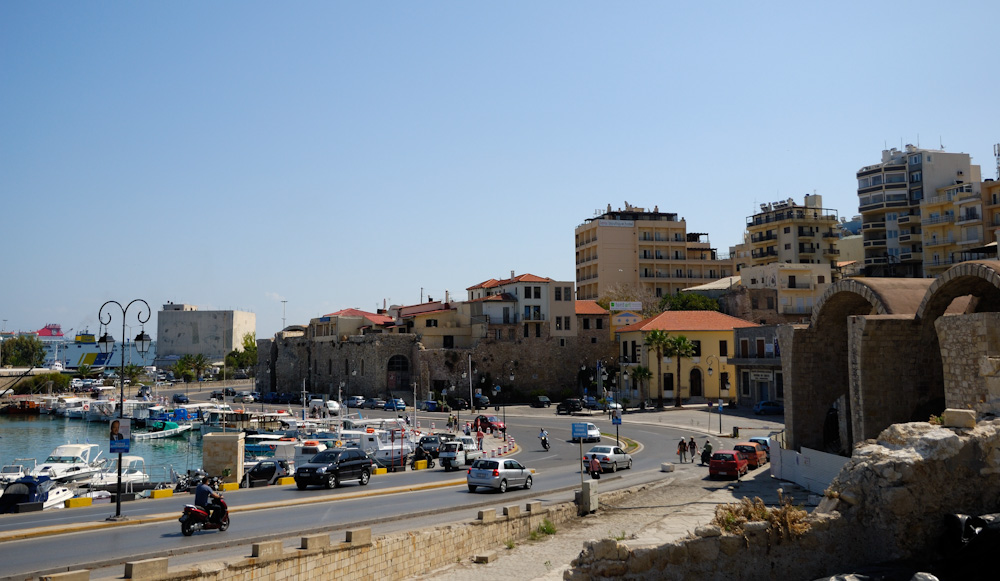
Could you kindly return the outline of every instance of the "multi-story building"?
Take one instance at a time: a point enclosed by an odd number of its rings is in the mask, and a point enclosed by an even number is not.
[[[984,222],[986,241],[988,243],[993,243],[1000,242],[1000,181],[987,180],[982,183],[982,196],[984,204]]]
[[[947,222],[948,218],[939,208],[932,224],[923,223],[921,206],[929,201],[940,196],[939,189],[980,182],[980,166],[972,164],[969,154],[923,149],[907,144],[904,151],[893,149],[882,151],[882,162],[861,168],[857,173],[859,206],[863,221],[862,232],[864,243],[864,272],[866,276],[884,276],[921,277],[929,275],[924,269],[925,228]]]
[[[515,276],[513,270],[509,279],[501,280],[491,279],[468,288],[468,302],[472,303],[471,316],[485,318],[494,339],[521,337],[525,338],[551,336],[565,339],[576,335],[574,320],[576,316],[572,282],[555,280],[530,274]]]
[[[776,312],[780,317],[772,322],[793,322],[809,316],[816,301],[826,290],[832,282],[832,267],[827,264],[799,264],[773,263],[767,265],[748,267],[741,270],[741,285],[749,290],[750,306],[753,316],[743,317],[744,313],[730,313],[750,320],[760,321],[762,317],[755,313],[760,310]]]
[[[184,355],[202,355],[213,361],[220,361],[233,350],[242,348],[243,337],[248,334],[255,334],[255,314],[241,311],[200,311],[196,305],[168,303],[157,314],[157,345],[156,366],[168,366],[170,362]]]
[[[836,210],[822,208],[822,196],[813,194],[804,196],[804,205],[798,205],[791,199],[760,205],[761,212],[748,217],[746,225],[751,251],[749,265],[756,266],[774,263],[819,264],[834,266],[839,256],[837,241],[839,237],[839,219]]]
[[[626,204],[625,210],[612,211],[610,203],[605,212],[587,220],[575,229],[577,299],[599,299],[616,286],[631,286],[655,298],[670,295],[690,286],[732,275],[735,269],[734,262],[728,257],[719,257],[716,249],[711,247],[707,234],[688,232],[686,221],[675,213],[662,213],[656,207],[651,211]]]
[[[751,407],[759,401],[773,400],[784,403],[784,388],[780,352],[775,324],[757,327],[740,328],[734,330],[734,345],[733,352],[728,359],[728,363],[734,366],[737,380],[737,388],[735,393],[729,393],[729,397],[737,399],[740,406]]]

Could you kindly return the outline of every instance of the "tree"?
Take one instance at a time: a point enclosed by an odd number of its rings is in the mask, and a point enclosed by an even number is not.
[[[189,377],[193,377],[192,364],[192,356],[188,355],[183,355],[178,360],[171,368],[175,377],[187,382]]]
[[[206,369],[210,368],[210,363],[206,357],[202,354],[198,354],[191,358],[190,369],[194,372],[196,379],[201,379]]]
[[[681,408],[681,357],[693,357],[695,350],[695,345],[683,335],[678,336],[668,337],[665,343],[664,355],[668,357],[677,357],[677,385],[675,391],[675,400],[674,407]]]
[[[79,378],[83,379],[87,379],[93,377],[96,373],[94,369],[89,365],[85,364],[81,364],[77,369],[76,373]]]
[[[699,294],[688,292],[672,295],[664,296],[659,303],[659,308],[663,311],[669,310],[674,311],[720,311],[718,301]]]
[[[637,301],[642,303],[641,317],[647,318],[655,315],[662,311],[657,309],[658,299],[652,294],[652,290],[646,287],[627,284],[611,284],[605,291],[604,295],[599,298],[596,302],[604,309],[609,309],[611,301]]]
[[[128,380],[130,384],[135,384],[138,377],[139,377],[145,374],[145,370],[142,366],[135,364],[127,364],[123,369],[124,379]]]
[[[638,366],[632,369],[631,375],[633,379],[639,387],[639,397],[641,402],[645,402],[648,397],[648,390],[646,395],[643,392],[643,385],[653,376],[649,368],[644,366]]]
[[[44,343],[36,337],[28,335],[20,335],[11,339],[4,339],[0,345],[2,352],[0,359],[3,364],[15,367],[40,367],[44,365],[45,357]]]
[[[225,356],[225,365],[229,368],[247,370],[251,376],[254,375],[257,359],[257,349],[255,335],[254,333],[247,333],[243,335],[242,344],[242,349],[235,349]]]
[[[657,409],[663,409],[662,361],[664,348],[668,339],[668,334],[661,330],[653,330],[646,335],[645,344],[655,350],[657,365],[657,382],[658,392]]]

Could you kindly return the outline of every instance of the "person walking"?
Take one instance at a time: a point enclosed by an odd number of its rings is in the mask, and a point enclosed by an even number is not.
[[[692,435],[687,445],[688,447],[688,451],[691,462],[693,463],[696,456],[697,450],[697,445]]]
[[[678,445],[677,452],[679,459],[679,463],[684,463],[686,460],[687,444],[683,438],[681,438]]]
[[[701,460],[701,464],[704,465],[709,464],[712,454],[713,448],[710,442],[706,440],[706,442],[702,450]]]
[[[602,468],[596,454],[592,454],[591,458],[589,462],[589,468],[590,474],[593,479],[599,479],[602,472]]]

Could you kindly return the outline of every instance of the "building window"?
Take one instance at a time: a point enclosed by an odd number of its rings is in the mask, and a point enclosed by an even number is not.
[[[559,346],[561,347],[565,347],[565,338],[560,338],[559,341]]]
[[[824,284],[825,282],[825,276],[823,275],[818,275],[817,278],[817,283],[820,284]]]
[[[745,397],[750,397],[750,375],[748,371],[743,371],[741,374],[741,395]]]
[[[532,298],[532,291],[530,286],[526,286],[525,289],[525,298],[528,299]]]
[[[909,158],[909,163],[912,165],[916,165],[920,163],[920,155],[911,155]]]
[[[425,326],[428,327],[438,327],[438,321],[435,319],[427,319],[425,322]]]
[[[555,318],[555,327],[557,331],[561,331],[563,327],[563,318],[558,316],[556,317]]]
[[[591,337],[591,340],[592,344],[596,344],[597,342],[597,338],[595,337]]]
[[[541,298],[541,287],[537,286],[535,287],[534,288],[534,298],[539,299]]]
[[[917,183],[922,181],[922,172],[920,171],[915,171],[910,173],[910,182],[913,183]]]
[[[561,301],[562,289],[561,287],[555,287],[554,290],[554,300],[557,301]]]
[[[500,329],[495,329],[494,331],[495,335],[494,337],[497,341],[502,340],[502,330]]]
[[[585,317],[582,321],[582,327],[585,331],[590,329],[590,319]]]
[[[601,330],[599,329],[603,329],[603,319],[599,318],[595,320],[596,322],[596,329]]]
[[[513,327],[511,327],[508,331],[508,337],[510,341],[514,341],[515,337],[515,331]]]
[[[524,324],[524,329],[523,331],[524,335],[522,335],[526,338],[530,336],[529,333],[529,326],[528,324]]]
[[[766,298],[766,307],[769,311],[774,309],[774,302],[773,297],[769,296],[767,297]]]
[[[791,245],[790,243],[786,243],[784,246],[784,249],[787,250],[791,250]]]
[[[568,287],[564,287],[563,292],[564,300],[567,301],[571,301],[572,299],[572,292],[571,287],[567,286]]]
[[[443,337],[443,348],[450,349],[454,348],[454,336],[447,335]]]
[[[720,357],[728,357],[728,342],[725,340],[719,340],[719,353]]]
[[[791,228],[786,226],[784,229],[784,233],[787,234],[788,234],[791,232]]]
[[[536,324],[534,325],[535,329],[535,337],[537,338],[541,336],[541,326],[540,324]]]
[[[694,348],[692,357],[701,357],[701,340],[693,340],[692,343]]]

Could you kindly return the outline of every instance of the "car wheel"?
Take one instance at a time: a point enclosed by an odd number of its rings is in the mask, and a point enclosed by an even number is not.
[[[339,480],[335,474],[330,474],[332,475],[328,475],[325,484],[326,488],[331,489],[336,488],[339,484]]]
[[[477,487],[478,486],[469,484],[468,487],[470,493],[475,492],[475,491]]]
[[[370,479],[370,473],[368,470],[364,470],[362,473],[359,481],[361,486],[367,485]]]
[[[627,469],[631,469],[632,467],[632,459],[630,459],[627,461],[627,465],[626,467]]]
[[[299,490],[304,490],[307,488],[307,484],[304,482],[296,482],[296,485]]]
[[[499,492],[504,494],[507,490],[507,481],[505,480],[501,480],[499,487]]]
[[[531,476],[528,476],[525,481],[524,489],[531,489],[533,483],[532,478]]]
[[[617,470],[617,463],[615,462],[614,461],[611,465],[610,471],[611,473],[615,473]]]

